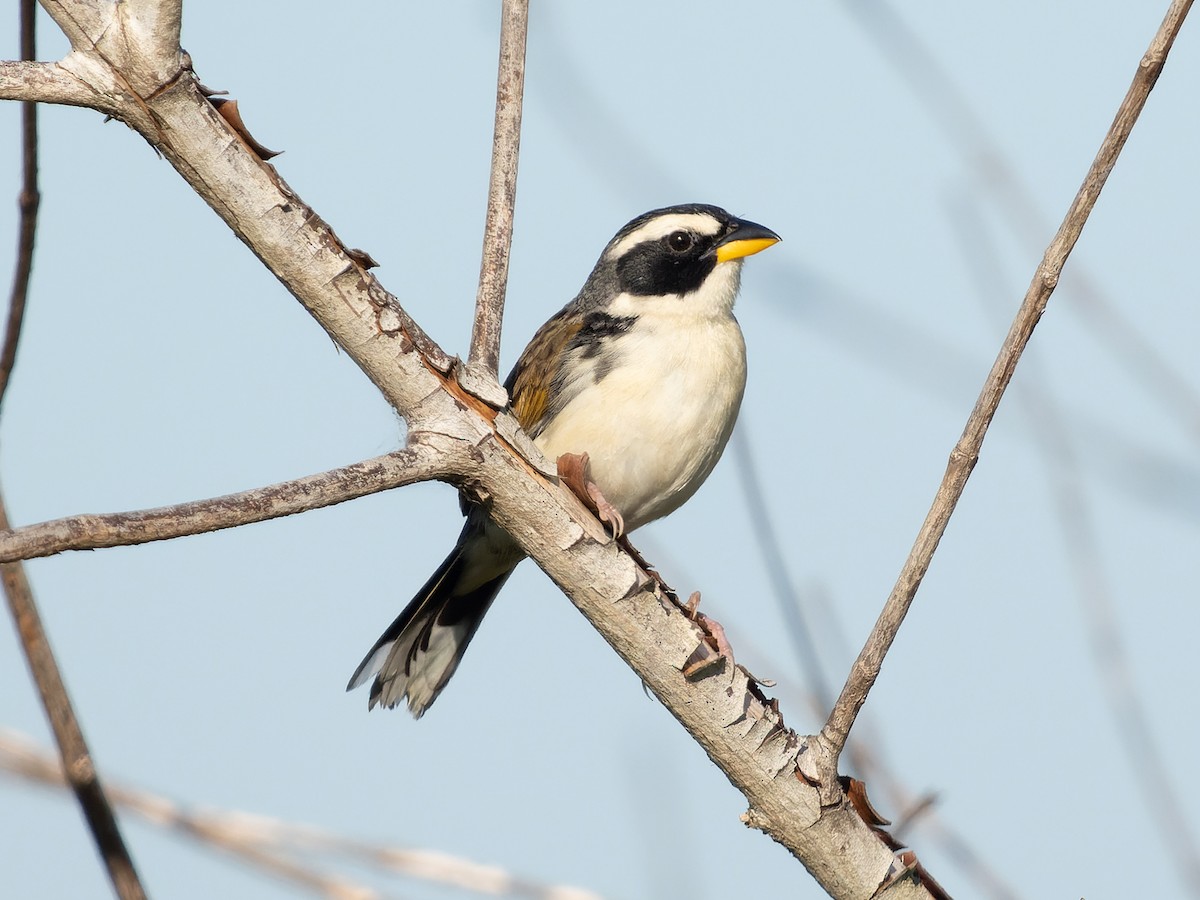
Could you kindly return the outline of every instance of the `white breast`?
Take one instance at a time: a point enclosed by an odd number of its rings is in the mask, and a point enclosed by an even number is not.
[[[628,531],[673,511],[694,494],[719,460],[735,423],[746,383],[745,344],[732,310],[740,266],[724,265],[730,277],[717,279],[715,294],[705,290],[686,297],[620,298],[611,311],[617,314],[637,314],[637,322],[613,344],[616,356],[608,373],[598,382],[586,385],[560,412],[535,442],[551,461],[563,453],[589,453],[592,478],[610,501],[621,511]]]

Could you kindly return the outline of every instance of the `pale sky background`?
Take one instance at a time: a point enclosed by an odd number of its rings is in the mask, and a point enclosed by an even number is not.
[[[768,512],[815,633],[825,677],[839,687],[894,581],[1014,310],[1098,146],[1167,3],[907,3],[902,24],[924,44],[1033,198],[1042,221],[1014,231],[1001,204],[1015,194],[978,165],[883,51],[898,44],[892,21],[873,2],[542,3],[532,9],[522,156],[503,360],[507,369],[535,328],[577,291],[606,240],[634,214],[672,202],[709,201],[776,229],[785,242],[747,263],[740,308],[752,369],[739,432],[766,486]],[[33,561],[28,571],[102,772],[197,806],[232,807],[404,846],[430,848],[624,900],[823,895],[786,851],[738,822],[745,802],[534,564],[524,565],[505,590],[450,687],[425,719],[366,709],[366,692],[342,693],[349,672],[449,548],[461,523],[452,489],[427,484],[292,518],[180,541]],[[370,384],[165,162],[124,126],[84,110],[43,108],[43,211],[33,290],[17,369],[0,418],[0,474],[14,522],[140,508],[224,494],[344,465],[398,447],[404,428]],[[1181,897],[1189,894],[1127,755],[1097,657],[1038,429],[1016,391],[1006,398],[965,496],[868,704],[860,731],[912,795],[936,794],[935,815],[1021,898]],[[1200,31],[1188,22],[1017,374],[1017,387],[1055,402],[1100,556],[1086,568],[1112,597],[1120,640],[1192,841],[1200,830],[1196,708],[1200,507],[1197,244],[1200,233]],[[205,84],[229,91],[284,178],[350,244],[374,255],[382,282],[449,352],[466,353],[476,283],[490,148],[498,3],[206,3],[185,6],[184,41]],[[751,671],[774,680],[789,725],[804,733],[823,721],[808,703],[812,685],[762,561],[732,450],[694,501],[635,540],[682,592],[698,589]],[[17,898],[102,898],[110,891],[72,801],[0,777],[0,895]],[[295,897],[296,890],[126,817],[125,832],[149,889],[159,898]],[[50,739],[9,626],[0,629],[0,727]],[[7,286],[16,217],[18,109],[0,106],[0,238]],[[955,896],[992,896],[931,828],[905,834],[921,859]],[[1131,329],[1189,386],[1180,401],[1126,348]],[[362,877],[403,899],[463,897],[460,890]],[[1083,279],[1125,320],[1104,336]],[[42,58],[61,56],[64,42],[42,16]],[[874,778],[871,796],[892,819],[905,813]],[[4,26],[4,55],[16,56],[15,28]]]

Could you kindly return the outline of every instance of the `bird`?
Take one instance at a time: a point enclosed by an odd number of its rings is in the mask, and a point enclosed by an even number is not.
[[[781,241],[776,232],[711,205],[691,203],[652,210],[632,219],[609,241],[577,296],[538,329],[505,382],[514,416],[549,460],[586,453],[587,487],[616,536],[667,515],[693,496],[717,463],[732,432],[744,394],[747,373],[745,341],[733,311],[745,258]],[[467,519],[453,550],[366,655],[346,686],[351,691],[373,679],[367,707],[395,707],[406,700],[411,715],[420,719],[445,688],[494,599],[525,554],[511,536],[492,521],[483,508],[463,501]]]

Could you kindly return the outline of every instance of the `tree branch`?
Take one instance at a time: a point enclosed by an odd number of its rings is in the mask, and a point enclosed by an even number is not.
[[[0,580],[20,643],[58,747],[65,778],[75,795],[117,895],[123,900],[144,900],[145,893],[107,797],[93,765],[89,749],[46,634],[23,564],[9,563],[0,566]],[[20,337],[32,269],[39,202],[38,175],[38,145],[36,104],[26,101],[22,111],[23,180],[18,202],[21,217],[15,271],[3,344],[0,350],[0,404],[8,386]],[[22,59],[30,62],[36,55],[34,0],[21,0],[19,10]],[[0,494],[0,530],[9,528],[5,502]]]
[[[975,171],[977,179],[993,195],[1011,230],[1022,239],[1041,235],[1048,227],[1040,212],[1035,192],[1021,177],[999,141],[987,129],[976,108],[961,89],[954,75],[940,66],[928,48],[893,6],[879,0],[868,5],[851,1],[843,4],[867,34],[874,38],[881,53],[906,80],[962,156],[964,164]],[[1080,318],[1143,386],[1149,397],[1170,407],[1180,423],[1191,431],[1193,439],[1200,438],[1200,397],[1186,375],[1171,365],[1082,269],[1074,272],[1071,280],[1076,304],[1089,314]]]
[[[469,448],[433,440],[412,440],[409,448],[337,469],[278,484],[214,498],[135,512],[79,515],[0,532],[0,563],[43,557],[67,551],[126,546],[215,531],[326,507],[389,489],[464,472],[470,465]]]
[[[0,346],[0,409],[14,368],[24,316],[31,274],[40,200],[38,181],[38,152],[37,107],[35,102],[25,101],[22,105],[22,183],[18,198],[18,206],[20,219],[15,265],[3,342]],[[33,0],[21,0],[20,11],[21,53],[23,60],[33,60],[36,54],[34,24],[35,20]]]
[[[883,661],[912,602],[969,477],[979,457],[981,445],[1021,355],[1049,301],[1063,267],[1163,67],[1172,44],[1191,5],[1191,0],[1174,0],[1140,65],[1102,145],[1059,229],[1047,249],[962,434],[950,457],[946,473],[901,573],[818,739],[829,756],[822,764],[821,771],[836,771],[836,763],[857,715],[879,673]]]
[[[106,111],[102,96],[71,74],[63,64],[55,62],[11,61],[0,61],[0,100],[16,100],[28,102],[40,102],[85,107]]]
[[[469,358],[470,366],[483,370],[494,379],[498,376],[499,351],[512,233],[518,164],[528,18],[528,0],[504,0],[501,16],[500,51],[491,171],[479,285]],[[504,405],[506,398],[500,397],[498,405]]]
[[[1106,561],[1095,517],[1081,480],[1078,447],[1066,426],[1065,406],[1055,396],[1034,357],[1025,362],[1027,374],[1034,376],[1014,389],[1034,427],[1035,445],[1046,471],[1049,490],[1081,606],[1093,660],[1117,731],[1144,804],[1182,880],[1193,896],[1200,896],[1200,857],[1182,800],[1187,792],[1175,781],[1154,737],[1153,719],[1136,686],[1133,667],[1119,621],[1116,589],[1105,572]],[[954,209],[955,233],[963,242],[963,251],[983,305],[992,316],[1002,308],[998,288],[1005,281],[996,251],[970,204]]]
[[[64,773],[79,804],[118,897],[122,900],[144,900],[145,894],[98,775],[45,631],[23,566],[19,563],[0,564],[0,578],[24,654],[58,746]],[[0,527],[8,528],[7,511],[0,497]]]

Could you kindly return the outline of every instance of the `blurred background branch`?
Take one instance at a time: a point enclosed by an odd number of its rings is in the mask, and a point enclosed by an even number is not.
[[[572,886],[543,884],[490,865],[480,864],[440,852],[406,848],[355,839],[310,826],[239,811],[188,808],[164,796],[123,782],[109,781],[108,792],[114,802],[153,827],[169,831],[183,839],[224,851],[271,876],[281,879],[318,896],[351,900],[397,896],[388,890],[363,883],[349,875],[330,871],[334,866],[364,868],[374,880],[397,875],[463,890],[477,895],[511,897],[526,900],[600,900],[599,894]],[[14,778],[49,787],[66,788],[62,770],[51,755],[25,736],[0,729],[0,770]]]

